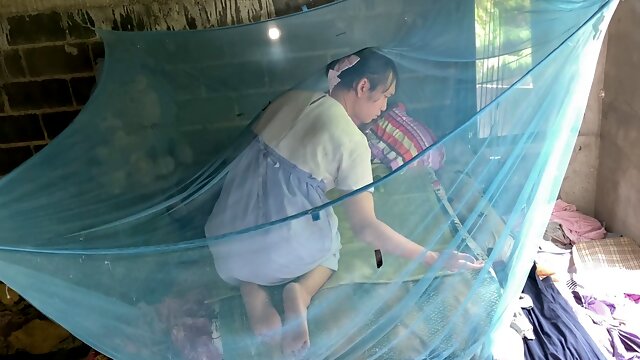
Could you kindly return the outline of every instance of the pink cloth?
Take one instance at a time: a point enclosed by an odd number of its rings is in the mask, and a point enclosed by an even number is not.
[[[583,214],[577,211],[576,207],[561,200],[557,200],[551,215],[551,221],[555,222],[560,224],[565,234],[573,244],[583,241],[601,239],[606,238],[606,231],[599,221],[589,216]]]
[[[360,59],[357,55],[350,55],[339,60],[333,69],[329,70],[328,75],[329,89],[329,93],[331,93],[333,89],[341,80],[339,77],[340,73],[349,68],[355,65]]]
[[[436,142],[436,137],[430,129],[407,114],[405,105],[399,102],[381,118],[377,119],[366,133],[373,159],[385,164],[394,170],[413,158]],[[445,148],[437,145],[412,164],[415,165],[424,165],[436,170],[442,166],[445,160]]]
[[[634,294],[625,294],[625,297],[629,299],[638,304],[640,304],[640,295]]]

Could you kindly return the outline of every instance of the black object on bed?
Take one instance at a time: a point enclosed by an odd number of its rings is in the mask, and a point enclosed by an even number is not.
[[[524,340],[525,354],[525,359],[547,360],[551,359],[564,360],[586,360],[607,359],[601,352],[598,347],[590,336],[579,322],[570,305],[562,296],[549,277],[540,280],[536,274],[536,267],[534,263],[522,292],[531,297],[534,305],[532,309],[522,309],[525,315],[533,326],[536,340]]]

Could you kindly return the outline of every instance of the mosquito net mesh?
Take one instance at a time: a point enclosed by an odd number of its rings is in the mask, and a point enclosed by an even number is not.
[[[346,0],[270,21],[213,30],[139,33],[101,32],[107,55],[95,92],[74,123],[40,153],[0,181],[0,271],[3,280],[49,316],[91,346],[116,359],[206,359],[331,358],[430,359],[486,357],[493,334],[522,288],[568,163],[583,116],[599,50],[616,0],[455,0]],[[328,97],[327,63],[366,48],[391,59],[397,68],[396,92],[379,118],[360,128],[351,140],[345,138],[355,128],[338,101]],[[380,233],[380,223],[362,223],[361,200],[373,197],[376,218],[394,231],[440,256],[426,265],[424,256],[402,257]],[[309,338],[305,334],[304,316],[288,283],[318,266],[337,269],[312,299],[306,314]],[[319,131],[276,133],[274,127],[260,122],[278,109],[288,114],[290,129],[323,105],[333,111]],[[346,191],[336,191],[363,163],[350,162],[350,154],[368,144],[364,180]],[[340,180],[332,184],[291,159],[303,153],[312,155]],[[449,271],[454,250],[484,261],[482,269]]]

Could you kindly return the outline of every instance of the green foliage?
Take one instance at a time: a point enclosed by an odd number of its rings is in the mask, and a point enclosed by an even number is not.
[[[529,14],[530,0],[477,0],[475,14],[476,44],[476,71],[478,83],[491,83],[499,74],[502,79],[519,78],[531,67],[531,26]]]

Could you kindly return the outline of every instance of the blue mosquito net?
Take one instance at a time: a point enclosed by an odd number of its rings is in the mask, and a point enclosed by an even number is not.
[[[278,341],[254,335],[255,316],[248,316],[239,285],[222,279],[215,262],[231,263],[242,272],[268,276],[271,269],[326,257],[326,239],[311,230],[307,238],[320,238],[310,249],[285,236],[282,241],[292,248],[273,251],[273,234],[285,234],[292,226],[337,219],[340,243],[338,268],[312,299],[306,314],[311,347],[295,356],[310,359],[458,359],[489,356],[494,330],[511,317],[510,304],[519,295],[555,200],[580,127],[604,34],[617,2],[613,0],[345,0],[269,21],[210,30],[132,33],[101,31],[107,54],[96,90],[76,120],[52,144],[0,181],[0,273],[3,280],[56,322],[96,349],[116,359],[260,359],[284,358]],[[368,46],[392,59],[398,67],[397,90],[385,113],[362,132],[371,144],[373,182],[350,193],[329,191],[309,208],[279,207],[250,226],[205,234],[205,225],[224,192],[226,176],[239,158],[258,143],[256,124],[277,100],[293,92],[320,94],[328,92],[326,64]],[[375,249],[360,239],[350,221],[350,200],[371,189],[377,217],[395,231],[441,256],[430,266]],[[261,288],[281,320],[280,341],[295,342],[303,333],[302,312],[291,315],[284,282]],[[454,249],[485,261],[482,269],[452,272],[444,265]],[[267,156],[256,158],[239,182],[251,183],[263,167],[277,168],[281,164]],[[260,203],[225,221],[239,224],[257,215]],[[242,243],[247,254],[239,258],[219,256],[232,245]],[[415,130],[431,141],[419,143],[406,134]],[[414,130],[398,131],[397,119],[409,121]],[[245,195],[236,190],[229,204]]]

